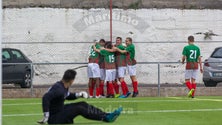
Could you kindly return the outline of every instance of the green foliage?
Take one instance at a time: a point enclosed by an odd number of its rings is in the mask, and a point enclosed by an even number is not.
[[[133,3],[131,3],[128,7],[128,9],[139,9],[142,2],[142,0],[138,0],[137,2]]]

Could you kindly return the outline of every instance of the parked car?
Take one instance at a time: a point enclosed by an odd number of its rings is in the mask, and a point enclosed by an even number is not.
[[[222,47],[219,47],[215,49],[209,58],[205,60],[203,68],[204,72],[203,73],[203,80],[206,87],[211,87],[215,86],[220,82],[222,82]]]
[[[2,71],[3,77],[2,75],[3,80],[3,84],[13,83],[18,84],[20,84],[21,88],[29,88],[31,87],[32,75],[31,75],[33,71],[32,66],[33,65],[29,64],[33,62],[25,56],[20,50],[11,48],[3,48],[2,51]],[[19,64],[14,64],[15,63],[21,63]],[[11,62],[12,64],[10,64]]]

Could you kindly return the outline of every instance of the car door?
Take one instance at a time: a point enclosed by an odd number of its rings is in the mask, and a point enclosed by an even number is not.
[[[22,81],[26,70],[25,67],[28,65],[26,64],[15,64],[14,67],[14,72],[13,77],[18,81]],[[12,56],[12,62],[15,63],[27,63],[27,62],[24,57],[22,53],[18,50],[11,49],[11,52],[10,52]]]
[[[2,66],[3,72],[2,70],[3,74],[2,72],[3,76],[2,74],[3,79],[3,83],[7,83],[13,81],[13,77],[14,65],[10,64],[5,64],[8,63],[12,63],[12,59],[10,54],[8,50],[7,49],[3,49],[2,52],[2,64],[3,62]]]

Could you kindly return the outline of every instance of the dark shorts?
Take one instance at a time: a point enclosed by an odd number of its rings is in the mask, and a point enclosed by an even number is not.
[[[50,116],[48,122],[48,124],[73,124],[74,122],[74,118],[79,115],[83,116],[83,117],[88,119],[100,121],[103,120],[106,113],[99,109],[93,106],[88,104],[85,102],[78,102],[76,103],[67,104],[63,107],[65,108],[60,112],[56,114]]]
[[[71,103],[73,104],[68,104],[64,106],[64,110],[54,115],[50,116],[48,123],[51,124],[72,124],[74,123],[73,120],[78,114],[72,109],[74,109],[73,107],[79,108],[78,107],[78,106],[76,107],[75,105],[79,104],[77,103]]]

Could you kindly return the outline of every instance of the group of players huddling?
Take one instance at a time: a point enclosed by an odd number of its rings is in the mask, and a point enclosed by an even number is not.
[[[128,37],[126,38],[125,42],[126,46],[123,45],[121,37],[117,37],[115,45],[112,44],[112,42],[107,42],[103,39],[91,46],[90,51],[88,66],[87,73],[88,71],[89,83],[89,96],[90,98],[97,97],[95,98],[105,97],[104,88],[104,84],[106,83],[107,92],[106,93],[106,97],[109,98],[126,98],[131,94],[125,81],[124,82],[124,78],[126,74],[126,70],[128,69],[128,73],[130,76],[132,83],[133,89],[133,93],[132,97],[136,97],[138,94],[138,83],[136,77],[136,68],[135,51],[135,47],[133,43],[132,42],[132,38]],[[118,80],[122,89],[122,93],[120,96]],[[95,96],[94,95],[94,88],[97,88],[96,89]]]
[[[107,42],[103,39],[91,46],[88,66],[89,86],[89,95],[92,99],[94,91],[94,87],[96,84],[96,98],[99,98],[104,95],[104,81],[106,82],[107,90],[107,98],[114,98],[114,90],[117,97],[122,98],[127,98],[131,94],[128,89],[128,87],[124,79],[127,67],[133,86],[133,93],[132,97],[136,97],[138,94],[138,85],[136,77],[136,68],[135,51],[135,47],[132,43],[132,38],[127,37],[125,42],[126,46],[122,45],[122,38],[117,36],[116,40],[116,44],[113,46],[111,42]],[[114,122],[121,113],[124,108],[120,107],[112,112],[107,113],[92,105],[91,105],[86,102],[79,102],[67,104],[63,104],[65,100],[74,100],[78,98],[88,98],[88,94],[83,91],[77,93],[73,93],[69,92],[69,88],[73,83],[75,79],[77,73],[73,70],[67,70],[64,74],[62,79],[54,84],[44,95],[42,99],[43,117],[38,123],[43,124],[48,122],[50,124],[70,124],[74,123],[74,118],[80,115],[88,119],[107,122]],[[197,79],[198,68],[203,73],[202,64],[200,50],[198,46],[194,45],[194,37],[189,35],[188,40],[188,45],[184,47],[183,52],[182,63],[186,62],[185,83],[189,90],[188,97],[194,98],[196,88],[196,84],[195,80]],[[119,96],[119,86],[117,83],[117,79],[121,84],[122,92],[122,96]]]

